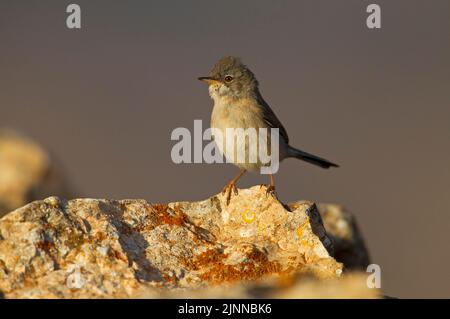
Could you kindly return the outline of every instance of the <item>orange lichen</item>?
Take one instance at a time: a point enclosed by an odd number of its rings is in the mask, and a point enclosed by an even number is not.
[[[194,257],[194,258],[191,263],[194,269],[200,269],[203,267],[207,267],[214,264],[218,263],[222,263],[220,262],[228,256],[217,249],[209,249],[204,252]]]
[[[169,209],[168,205],[164,204],[154,204],[153,207],[155,211],[157,219],[157,222],[160,224],[164,223],[164,224],[180,226],[184,225],[188,220],[188,218],[186,214],[181,210],[179,206],[175,206],[169,213]]]
[[[258,250],[253,250],[245,255],[245,259],[244,261],[234,265],[223,263],[228,256],[217,250],[208,250],[195,258],[194,263],[198,269],[207,268],[207,270],[199,276],[203,280],[215,284],[219,284],[225,282],[230,282],[244,280],[256,280],[267,274],[279,273],[281,270],[281,265],[277,262],[272,262],[268,260],[267,256]]]
[[[36,247],[47,252],[55,248],[55,244],[53,242],[47,241],[41,241],[37,243],[36,242]]]

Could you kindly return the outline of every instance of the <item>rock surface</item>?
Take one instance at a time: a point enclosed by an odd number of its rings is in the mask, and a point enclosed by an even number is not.
[[[66,198],[71,196],[66,183],[63,178],[61,173],[55,162],[42,147],[31,140],[13,131],[2,129],[0,132],[0,217],[5,214],[34,200],[41,199],[51,195],[58,195]]]
[[[182,202],[166,204],[152,204],[142,200],[122,200],[78,199],[67,201],[54,197],[34,202],[12,212],[0,219],[0,289],[7,298],[79,298],[174,297],[184,295],[245,297],[262,296],[271,297],[282,296],[295,298],[304,296],[327,297],[376,297],[377,293],[367,289],[361,276],[348,277],[342,274],[343,265],[333,258],[333,242],[323,227],[316,204],[304,201],[285,206],[272,197],[267,197],[265,188],[256,187],[241,189],[227,207],[221,194],[199,202]]]
[[[344,264],[346,269],[366,271],[368,265],[371,263],[368,251],[366,247],[358,226],[354,217],[340,205],[330,204],[319,204],[318,206],[323,222],[326,231],[328,235],[334,243],[335,251],[334,255],[335,259]]]
[[[313,277],[301,275],[274,276],[254,282],[246,283],[237,283],[224,286],[222,285],[209,287],[205,289],[183,290],[174,291],[172,290],[157,290],[153,288],[142,289],[137,296],[139,298],[240,298],[273,298],[292,299],[307,298],[311,299],[332,298],[360,298],[371,299],[380,298],[380,291],[377,289],[368,289],[366,284],[367,274],[363,273],[352,273],[343,275],[339,278],[324,281]]]

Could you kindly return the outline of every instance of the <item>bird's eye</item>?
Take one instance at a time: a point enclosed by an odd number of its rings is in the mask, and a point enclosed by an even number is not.
[[[233,79],[233,77],[229,75],[226,75],[228,76],[224,76],[226,77],[224,78],[226,82],[231,82]]]

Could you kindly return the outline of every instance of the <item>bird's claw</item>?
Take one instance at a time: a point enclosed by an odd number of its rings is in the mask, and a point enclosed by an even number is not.
[[[234,182],[231,182],[225,186],[222,191],[222,194],[226,194],[226,203],[228,206],[231,198],[231,194],[232,192],[236,195],[238,195],[238,190]]]
[[[269,195],[276,199],[277,199],[277,195],[275,190],[275,186],[273,185],[267,185],[263,184],[259,187],[262,188],[264,185],[266,188],[266,197],[270,196]]]

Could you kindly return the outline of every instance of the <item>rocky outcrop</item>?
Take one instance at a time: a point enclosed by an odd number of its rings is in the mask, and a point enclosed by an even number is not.
[[[227,207],[221,194],[199,202],[181,202],[166,204],[152,204],[144,200],[127,200],[77,199],[68,201],[53,197],[31,203],[7,215],[0,220],[0,289],[7,298],[77,298],[158,297],[195,296],[274,297],[278,296],[293,297],[376,297],[377,293],[366,288],[363,276],[350,277],[342,273],[343,265],[332,257],[338,248],[323,226],[321,217],[315,204],[303,201],[284,206],[271,196],[267,197],[265,188],[255,187],[240,190]]]
[[[273,298],[292,299],[306,298],[311,299],[336,298],[359,298],[370,299],[381,298],[378,289],[368,289],[366,284],[367,274],[363,273],[352,273],[350,274],[344,274],[338,278],[332,279],[322,280],[312,276],[305,276],[305,274],[295,275],[269,276],[257,281],[247,282],[237,282],[224,285],[209,286],[201,289],[178,290],[158,289],[147,287],[140,290],[136,297],[139,298],[180,298],[184,299],[195,298],[237,298],[241,299],[248,298],[258,298],[269,299]]]
[[[331,239],[334,244],[335,249],[334,258],[345,265],[345,268],[351,270],[359,270],[366,271],[367,267],[370,263],[370,257],[362,236],[360,232],[354,216],[344,209],[341,205],[329,204],[319,204],[318,206],[323,222],[327,234]]]
[[[42,199],[51,195],[57,195],[68,198],[72,196],[62,175],[59,167],[43,148],[31,140],[13,131],[7,130],[0,130],[0,217],[5,214],[34,200],[38,199]]]

